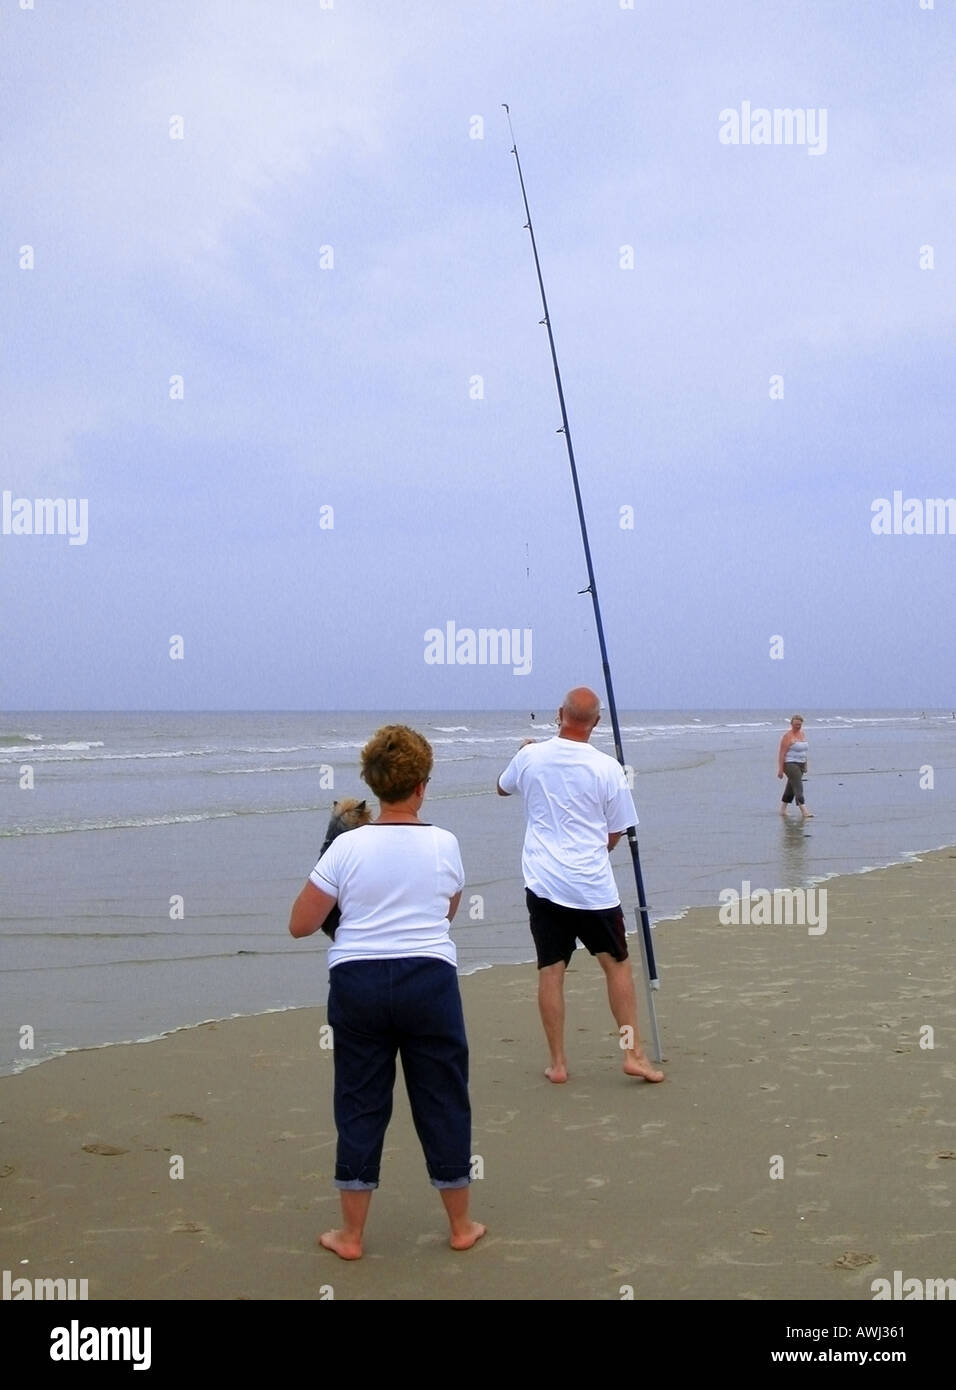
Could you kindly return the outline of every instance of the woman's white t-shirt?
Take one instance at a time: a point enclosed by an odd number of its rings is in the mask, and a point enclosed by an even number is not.
[[[358,827],[337,837],[310,874],[310,880],[322,891],[336,897],[342,915],[329,951],[329,968],[349,961],[426,956],[456,964],[456,949],[450,937],[449,901],[465,884],[458,841],[451,832],[428,824],[382,823]]]

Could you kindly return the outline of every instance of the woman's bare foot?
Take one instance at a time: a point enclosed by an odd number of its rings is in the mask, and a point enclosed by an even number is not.
[[[468,1212],[469,1200],[469,1187],[465,1185],[460,1187],[446,1187],[439,1189],[440,1194],[450,1226],[449,1244],[456,1252],[471,1249],[486,1232],[485,1226],[470,1219]]]
[[[649,1082],[662,1082],[665,1078],[665,1074],[650,1061],[644,1053],[638,1054],[630,1051],[626,1054],[623,1066],[624,1071],[628,1076],[640,1077]]]
[[[554,1064],[545,1069],[545,1075],[553,1084],[562,1084],[567,1082],[568,1078],[568,1072],[566,1064]]]
[[[464,1229],[452,1232],[449,1243],[452,1249],[462,1251],[472,1248],[485,1233],[487,1228],[481,1223],[469,1221]]]
[[[348,1232],[341,1230],[331,1230],[319,1236],[318,1243],[323,1247],[332,1251],[345,1260],[356,1260],[362,1257],[363,1249],[361,1239],[357,1239]]]

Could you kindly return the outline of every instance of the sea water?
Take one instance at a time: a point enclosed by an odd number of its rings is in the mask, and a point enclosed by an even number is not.
[[[358,772],[359,749],[382,722],[408,722],[432,742],[436,760],[422,816],[456,833],[468,880],[453,931],[461,973],[533,959],[520,872],[523,813],[520,798],[497,798],[495,780],[524,738],[554,735],[550,712],[390,712],[382,713],[10,714],[0,716],[0,1070],[8,1073],[67,1049],[141,1039],[206,1020],[323,1003],[327,986],[326,937],[292,941],[287,930],[290,906],[315,862],[334,798],[367,794]],[[956,842],[956,722],[951,711],[806,712],[810,757],[807,798],[815,819],[784,821],[777,813],[783,784],[776,779],[777,746],[788,721],[775,712],[743,711],[622,712],[624,756],[633,773],[641,859],[662,984],[666,990],[667,943],[687,908],[716,903],[720,892],[748,880],[758,887],[797,887]],[[626,844],[611,856],[630,925],[637,891]],[[599,725],[594,745],[613,753],[609,727]]]

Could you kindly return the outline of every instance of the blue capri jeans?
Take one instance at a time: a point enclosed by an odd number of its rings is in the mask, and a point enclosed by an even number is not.
[[[429,1176],[435,1187],[465,1187],[470,1181],[471,1112],[468,1091],[468,1050],[456,969],[445,961],[424,957],[347,962],[331,967],[327,1018],[333,1031],[334,1083],[334,1112],[338,1135],[335,1182],[338,1188],[360,1190],[378,1187],[384,1137],[392,1112],[396,1054],[400,1054],[414,1124],[424,1152]]]

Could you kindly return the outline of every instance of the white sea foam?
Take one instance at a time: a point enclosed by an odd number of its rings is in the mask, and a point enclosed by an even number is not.
[[[0,838],[14,838],[23,836],[121,829],[140,829],[157,826],[197,823],[220,819],[320,812],[327,813],[328,805],[324,804],[271,808],[249,808],[193,813],[94,820],[54,825],[26,826],[16,826],[0,829]]]
[[[212,769],[212,775],[221,776],[282,773],[291,772],[314,771],[328,767],[328,763],[303,763],[301,764],[281,764],[257,767],[241,768],[226,768]]]
[[[114,1046],[132,1046],[160,1041],[177,1033],[246,1017],[256,1017],[267,1014],[290,1012],[300,1008],[312,1008],[316,1005],[289,1005],[258,1010],[248,1013],[234,1013],[198,1020],[134,1038],[57,1049],[46,1056],[29,1059],[16,1059],[11,1069],[11,1074],[18,1074],[27,1069],[75,1052],[95,1051]]]
[[[32,742],[13,745],[4,743],[0,745],[4,752],[9,754],[22,753],[34,754],[49,751],[72,752],[84,752],[105,746],[102,741],[93,741],[89,742],[75,741],[64,743],[46,743],[30,735],[23,735],[24,740],[29,738]],[[70,759],[44,759],[44,761],[67,761]],[[0,758],[0,761],[12,761],[12,758]]]

